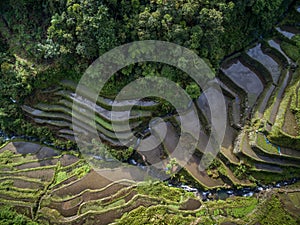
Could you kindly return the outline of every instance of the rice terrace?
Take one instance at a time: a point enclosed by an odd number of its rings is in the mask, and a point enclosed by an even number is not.
[[[152,224],[291,225],[300,225],[300,0],[231,0],[154,0],[150,1],[128,0],[0,0],[0,224]],[[151,43],[164,44],[153,51]],[[187,71],[199,71],[204,74],[190,75]],[[204,86],[197,81],[196,76],[207,82]],[[113,50],[118,53],[108,58]],[[107,74],[116,68],[116,73]],[[171,63],[166,63],[169,56]]]

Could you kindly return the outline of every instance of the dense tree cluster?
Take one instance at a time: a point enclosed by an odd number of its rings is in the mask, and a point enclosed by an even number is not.
[[[135,0],[116,0],[112,1],[104,0],[100,1],[92,0],[40,0],[36,1],[28,0],[20,0],[16,2],[11,0],[5,0],[1,3],[2,24],[14,37],[14,41],[18,37],[19,43],[36,58],[57,59],[62,60],[71,67],[76,64],[85,62],[89,63],[105,52],[118,45],[138,40],[162,40],[176,43],[193,50],[200,56],[209,60],[216,69],[224,56],[242,48],[271,29],[287,9],[292,0],[260,0],[254,1],[244,0],[240,1],[234,0],[230,1],[226,0],[153,0],[149,1]],[[0,33],[4,37],[11,38],[4,30]],[[156,70],[160,73],[163,67],[159,66]]]
[[[11,106],[12,100],[17,100],[20,106],[24,98],[35,90],[52,84],[63,78],[79,79],[82,73],[92,61],[108,50],[125,43],[140,40],[161,40],[176,43],[192,50],[205,60],[213,69],[217,70],[220,63],[225,56],[246,47],[249,43],[267,33],[281,18],[293,0],[164,0],[51,0],[0,0],[0,32],[1,92],[1,100],[0,117],[6,118],[6,122],[14,114],[19,115],[16,104]],[[128,82],[140,76],[160,76],[167,77],[183,87],[195,99],[200,93],[200,89],[187,75],[171,66],[151,62],[128,66],[117,73],[103,90],[103,94],[114,95]],[[17,127],[21,127],[17,121],[13,119]]]

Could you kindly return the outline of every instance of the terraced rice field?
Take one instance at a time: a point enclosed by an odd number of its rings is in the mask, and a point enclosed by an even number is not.
[[[133,147],[139,162],[135,163],[136,171],[141,171],[141,180],[145,179],[147,171],[158,178],[167,178],[168,165],[173,161],[168,156],[173,155],[181,137],[185,137],[185,142],[179,148],[174,169],[182,169],[178,179],[182,182],[190,182],[204,190],[220,188],[241,187],[250,187],[258,183],[266,183],[263,178],[259,180],[255,178],[267,174],[274,174],[288,179],[300,174],[300,147],[299,126],[297,119],[299,111],[299,79],[300,69],[295,67],[293,60],[281,45],[287,38],[291,38],[298,33],[297,29],[290,26],[279,26],[275,37],[258,43],[223,62],[214,81],[218,83],[225,97],[227,121],[218,121],[226,124],[225,135],[220,147],[220,151],[210,165],[203,170],[202,160],[209,142],[211,111],[205,95],[217,90],[207,89],[195,102],[201,122],[197,125],[187,111],[185,115],[188,120],[187,128],[200,130],[198,138],[186,133],[180,133],[180,119],[178,114],[164,116],[163,120],[153,120],[162,105],[151,99],[137,101],[133,99],[122,100],[114,103],[112,99],[100,96],[95,106],[89,98],[89,90],[80,94],[75,94],[76,84],[71,81],[62,81],[61,86],[54,89],[55,102],[21,106],[23,110],[33,123],[50,127],[61,138],[74,141],[74,135],[84,135],[88,137],[93,126],[86,115],[95,109],[95,126],[100,138],[104,141],[105,145],[126,152],[129,146]],[[214,215],[215,220],[221,223],[217,218],[227,215],[238,224],[245,224],[249,222],[247,218],[255,214],[254,208],[259,204],[255,198],[238,200],[243,202],[243,212],[238,211],[237,207],[229,204],[228,209],[221,208],[215,203],[204,203],[193,194],[171,187],[165,187],[162,183],[133,182],[137,176],[129,167],[118,169],[104,166],[112,164],[109,158],[95,152],[89,155],[104,167],[92,169],[87,162],[76,153],[62,153],[52,148],[33,143],[19,141],[9,143],[0,149],[0,204],[10,202],[18,210],[39,221],[60,224],[92,224],[96,220],[103,224],[126,220],[128,214],[134,218],[138,212],[156,210],[167,211],[173,216],[177,215],[196,224],[203,222],[207,215]],[[286,194],[289,200],[284,203],[295,213],[299,208],[299,192]],[[197,138],[196,149],[193,153],[183,151]],[[212,108],[217,111],[220,99],[216,99]],[[155,185],[161,187],[160,191],[155,189]],[[116,113],[111,113],[114,104]],[[74,101],[78,107],[72,108]],[[73,131],[73,125],[78,128]],[[173,194],[167,195],[168,190]],[[156,168],[145,167],[151,165]],[[129,125],[124,123],[129,120]]]
[[[113,183],[93,170],[81,170],[87,164],[74,155],[62,155],[54,159],[59,159],[55,169],[55,173],[50,181],[41,181],[36,178],[13,176],[6,178],[1,176],[0,183],[0,195],[1,199],[0,204],[12,204],[17,211],[30,217],[42,224],[48,223],[63,224],[94,224],[96,220],[98,224],[110,224],[116,222],[122,224],[126,224],[131,223],[127,220],[133,220],[137,221],[137,216],[143,214],[140,220],[141,224],[149,216],[151,217],[152,213],[160,212],[167,217],[176,217],[177,220],[199,223],[206,221],[209,215],[218,215],[218,218],[211,219],[211,222],[222,221],[225,217],[233,224],[240,222],[246,223],[253,219],[257,220],[259,214],[253,214],[256,207],[264,207],[263,202],[270,201],[271,195],[266,197],[265,201],[259,203],[256,198],[234,197],[220,204],[220,201],[203,202],[191,192],[187,192],[178,188],[165,186],[163,183],[154,181],[138,183],[121,180]],[[298,206],[298,192],[291,188],[289,192],[285,192],[289,198],[286,198],[284,204],[290,208],[290,213],[295,213]],[[19,154],[13,149],[10,151],[9,146],[17,146],[22,148],[23,143],[25,147],[27,142],[13,142],[5,147],[6,153],[1,153],[0,158],[3,159],[8,150],[13,154]],[[233,182],[242,183],[243,181],[237,179],[228,171],[229,175]],[[27,155],[32,157],[32,153],[28,153],[24,155],[24,163],[26,163]],[[67,174],[63,180],[60,176],[61,172],[66,172]],[[38,166],[38,171],[42,173],[44,169]],[[77,179],[70,179],[73,173]],[[250,185],[246,180],[244,185]],[[8,184],[9,190],[5,189]],[[81,171],[81,173],[73,172],[75,171]]]
[[[295,114],[290,110],[290,106],[284,104],[286,98],[290,95],[288,91],[292,86],[292,82],[299,72],[288,68],[293,62],[281,47],[283,40],[280,32],[284,35],[290,37],[292,32],[297,33],[295,28],[284,26],[276,29],[279,35],[262,43],[258,43],[250,47],[236,57],[232,57],[221,65],[220,72],[215,80],[220,86],[225,95],[227,116],[225,136],[217,159],[225,166],[225,173],[221,176],[214,177],[199,169],[202,156],[208,142],[211,112],[206,97],[212,89],[206,90],[195,103],[202,114],[202,123],[207,120],[208,124],[200,124],[200,136],[198,140],[196,153],[191,156],[189,161],[186,165],[178,159],[179,166],[184,167],[189,176],[205,188],[226,187],[228,179],[237,185],[251,184],[250,180],[242,180],[236,177],[234,170],[247,161],[249,166],[255,171],[262,171],[281,173],[287,171],[289,167],[299,168],[298,152],[290,146],[278,144],[278,128],[285,138],[293,138],[298,141],[297,124]],[[154,111],[160,106],[155,101],[149,100],[138,101],[132,100],[123,100],[116,103],[116,116],[112,118],[112,110],[113,100],[101,96],[97,101],[95,109],[96,115],[96,127],[101,138],[112,146],[122,148],[124,142],[132,145],[146,165],[154,165],[161,175],[169,162],[167,156],[173,152],[179,141],[179,118],[175,115],[167,123],[167,129],[163,127],[151,130],[149,123]],[[74,101],[80,107],[73,112],[74,121],[78,131],[82,131],[87,136],[92,125],[86,122],[85,114],[93,110],[93,104],[89,98],[89,89],[81,95],[75,94],[76,84],[70,81],[63,81],[62,86],[53,92],[57,97],[57,101],[50,104],[41,103],[34,106],[23,106],[23,110],[37,123],[47,124],[57,127],[59,137],[74,140],[72,128],[72,105]],[[259,132],[264,134],[266,138],[262,139],[258,134],[259,142],[254,136]],[[241,136],[240,132],[245,128],[250,129]],[[129,119],[130,126],[123,123]],[[31,166],[37,165],[38,162],[32,162]],[[191,120],[189,127],[195,126]],[[114,131],[112,123],[117,124]],[[276,141],[269,145],[265,142]],[[44,161],[45,165],[52,161]],[[18,167],[25,168],[26,164]],[[282,121],[278,126],[278,121]]]

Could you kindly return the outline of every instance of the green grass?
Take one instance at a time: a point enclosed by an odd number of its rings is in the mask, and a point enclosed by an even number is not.
[[[288,193],[288,196],[294,205],[296,207],[300,209],[300,192],[294,192],[292,193]]]
[[[265,207],[261,207],[261,210],[259,211],[259,215],[257,215],[258,222],[262,225],[283,225],[281,224],[290,225],[296,225],[298,224],[296,220],[290,215],[286,212],[281,204],[280,200],[275,196],[272,196],[270,200],[266,202]]]
[[[245,217],[255,209],[258,203],[258,200],[255,198],[249,198],[249,201],[246,202],[246,205],[241,205],[241,207],[229,208],[228,207],[226,211],[229,216],[230,215],[235,218],[243,218]]]
[[[12,197],[12,198],[21,199],[30,199],[34,200],[38,198],[41,191],[35,191],[31,189],[26,189],[30,191],[31,192],[24,192],[24,189],[20,189],[13,187],[8,188],[10,189],[4,189],[0,190],[0,194],[1,194]]]
[[[59,165],[56,171],[55,178],[55,180],[51,186],[51,187],[62,182],[75,175],[79,179],[83,177],[90,172],[91,167],[90,166],[90,165],[80,160],[75,163],[66,167],[62,167]]]
[[[282,51],[283,50],[286,54],[286,55],[292,59],[293,61],[297,61],[300,57],[300,49],[296,46],[287,42],[283,41],[281,44]]]
[[[149,183],[143,183],[137,187],[137,190],[139,194],[148,195],[153,197],[157,197],[162,198],[166,200],[177,202],[182,202],[187,199],[188,196],[190,196],[190,193],[185,192],[181,189],[173,187],[169,187],[164,184],[160,182],[153,182]]]
[[[0,224],[5,225],[38,225],[38,223],[32,221],[32,220],[25,216],[16,212],[16,211],[9,206],[4,206],[0,207]]]
[[[67,172],[63,171],[59,171],[58,173],[57,171],[55,182],[57,184],[67,179],[68,179],[69,175],[68,177]]]
[[[286,112],[290,104],[292,96],[294,96],[298,86],[299,86],[299,80],[300,70],[298,69],[293,73],[293,78],[289,86],[286,88],[284,96],[282,100],[281,101],[279,109],[277,113],[276,120],[268,136],[269,140],[273,143],[277,145],[286,147],[296,149],[300,147],[300,136],[292,136],[288,134],[282,130],[286,116]]]
[[[195,219],[195,218],[191,216],[184,216],[180,213],[176,212],[177,213],[173,212],[168,208],[163,206],[155,206],[146,208],[142,206],[142,207],[137,208],[137,209],[123,215],[121,219],[117,220],[116,224],[121,225],[126,225],[130,224],[133,225],[146,224],[151,225],[172,224],[180,225],[191,224]],[[201,223],[204,224],[210,224],[208,223]]]
[[[280,174],[268,172],[264,172],[260,171],[259,172],[255,171],[252,171],[248,173],[258,181],[263,184],[268,184],[285,180],[291,179],[297,177],[299,177],[300,171],[300,169],[298,168],[286,167],[282,167],[283,172]]]
[[[261,148],[267,152],[271,153],[272,154],[278,154],[278,149],[274,145],[270,143],[268,144],[266,141],[264,136],[262,135],[264,134],[258,133],[257,136],[256,140],[256,144]]]
[[[82,207],[81,208],[81,213],[85,213],[89,211],[99,211],[106,210],[112,208],[113,208],[124,205],[125,204],[125,200],[123,199],[119,199],[119,200],[112,202],[114,203],[104,205],[102,202],[102,200],[95,201],[91,201],[87,203]]]

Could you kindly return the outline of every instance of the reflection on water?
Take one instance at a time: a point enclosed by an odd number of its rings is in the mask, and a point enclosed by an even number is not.
[[[290,32],[282,29],[283,28],[278,27],[275,29],[286,37],[290,39],[294,36],[295,36],[295,33]]]
[[[256,74],[238,60],[236,60],[227,68],[222,68],[222,70],[226,76],[227,76],[235,83],[242,88],[248,93],[248,97],[250,97],[249,101],[249,105],[252,106],[255,102],[260,93],[263,91],[263,85],[262,83]]]
[[[273,58],[266,54],[264,54],[261,48],[261,44],[257,44],[254,48],[248,50],[247,54],[251,57],[258,61],[267,68],[270,72],[272,76],[274,82],[277,83],[279,78],[281,74],[281,70],[279,65]]]
[[[268,42],[270,46],[278,50],[287,60],[289,64],[291,63],[291,59],[287,56],[283,50],[281,49],[280,44],[273,40],[269,40]]]

